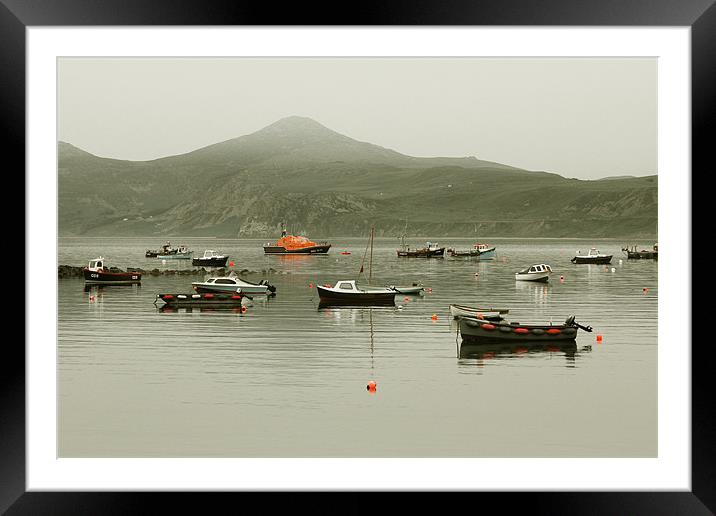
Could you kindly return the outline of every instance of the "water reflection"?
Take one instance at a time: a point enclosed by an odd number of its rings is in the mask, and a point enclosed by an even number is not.
[[[549,300],[551,288],[549,283],[519,281],[515,281],[515,289],[518,294],[528,296],[537,304],[546,304]]]
[[[576,358],[578,355],[576,340],[571,340],[558,343],[544,343],[540,342],[536,343],[487,343],[483,344],[471,343],[461,343],[459,347],[458,358],[462,360],[467,359],[478,359],[478,365],[484,365],[484,360],[510,358],[515,358],[529,355],[530,356],[545,355],[557,353],[564,356],[566,367],[575,367]],[[590,350],[586,348],[582,348],[581,352]]]

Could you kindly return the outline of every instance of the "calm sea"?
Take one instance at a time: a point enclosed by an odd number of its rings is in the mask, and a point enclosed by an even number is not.
[[[654,242],[496,239],[497,260],[486,262],[454,258],[416,259],[396,257],[397,239],[375,239],[372,272],[374,284],[423,284],[433,290],[420,297],[396,296],[396,308],[319,308],[315,285],[357,278],[367,239],[333,239],[328,256],[264,256],[261,246],[266,240],[177,238],[171,244],[187,244],[197,256],[212,248],[229,254],[236,270],[260,271],[245,276],[248,280],[268,279],[277,289],[277,296],[266,300],[255,299],[244,315],[230,310],[161,311],[154,303],[157,292],[188,293],[197,276],[143,276],[141,286],[85,287],[82,279],[59,279],[58,326],[59,457],[654,457],[657,453],[657,261],[627,260],[620,250],[626,244],[650,247]],[[460,359],[460,339],[447,307],[450,303],[507,307],[510,319],[524,323],[562,323],[570,314],[594,333],[578,332],[576,349],[524,350],[472,350]],[[112,239],[60,238],[58,264],[81,266],[101,254],[107,265],[152,269],[191,268],[190,262],[147,259],[143,253],[164,243],[161,238]],[[547,285],[514,281],[514,271],[535,263],[549,263],[555,272]],[[569,258],[593,246],[614,256],[611,265],[573,265]],[[474,241],[451,238],[439,244],[467,249]],[[365,387],[371,379],[378,384],[375,394]],[[407,241],[413,247],[424,244],[424,238]]]

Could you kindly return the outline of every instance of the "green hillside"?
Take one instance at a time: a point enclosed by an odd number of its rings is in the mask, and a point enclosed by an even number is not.
[[[134,236],[159,236],[276,237],[283,220],[291,230],[318,237],[367,235],[371,224],[376,225],[378,235],[395,236],[402,234],[407,220],[409,235],[470,236],[596,237],[655,238],[657,234],[657,176],[613,178],[595,181],[568,179],[555,174],[523,170],[471,157],[457,158],[417,158],[343,136],[308,118],[287,117],[257,132],[181,155],[149,161],[135,162],[96,157],[64,142],[59,142],[59,235]]]

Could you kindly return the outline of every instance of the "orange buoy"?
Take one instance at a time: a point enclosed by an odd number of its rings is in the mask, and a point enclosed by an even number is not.
[[[648,288],[644,287],[643,289],[643,293],[647,293],[648,292]]]
[[[372,381],[369,381],[367,385],[367,389],[368,391],[373,393],[376,391],[377,387],[377,386],[376,382],[371,380]]]
[[[247,312],[247,308],[246,306],[242,306],[241,309],[241,313],[245,313]]]
[[[436,314],[432,314],[431,319],[434,321],[438,319],[438,316]]]
[[[405,296],[407,297],[404,297],[404,301],[408,302],[409,301],[409,297]]]
[[[603,338],[604,337],[600,334],[597,334],[596,337],[596,341],[598,342],[602,342]]]
[[[235,264],[235,262],[234,261],[230,261],[229,264],[229,266],[233,267]]]
[[[312,282],[310,283],[309,284],[309,288],[313,288],[313,286]]]
[[[431,293],[432,293],[432,288],[428,288],[427,291]]]

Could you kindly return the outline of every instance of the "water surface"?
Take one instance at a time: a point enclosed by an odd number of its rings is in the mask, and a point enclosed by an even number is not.
[[[397,258],[396,239],[376,239],[373,251],[373,284],[410,284],[417,280],[433,290],[419,297],[396,296],[396,308],[319,308],[314,285],[356,278],[366,250],[366,239],[331,239],[333,246],[327,256],[264,256],[260,240],[184,238],[171,243],[188,245],[198,257],[208,248],[229,253],[237,270],[269,271],[245,276],[252,281],[265,277],[278,288],[275,298],[254,301],[245,314],[227,310],[159,310],[153,303],[158,292],[190,292],[195,276],[144,276],[141,286],[85,287],[82,279],[59,279],[58,333],[59,453],[60,457],[655,457],[657,450],[657,261],[628,259],[619,251],[623,244],[653,245],[649,242],[496,239],[497,260]],[[457,326],[448,313],[449,303],[508,307],[510,319],[525,323],[563,322],[570,314],[595,333],[578,332],[576,347],[565,349],[465,350],[461,359]],[[159,248],[163,239],[114,239],[60,238],[58,263],[79,266],[101,254],[109,265],[167,269],[191,268],[190,261],[145,259],[144,250]],[[555,271],[548,285],[514,281],[514,272],[533,263],[549,263]],[[570,264],[574,252],[594,246],[615,256],[610,266]],[[467,249],[473,240],[449,239],[439,243]],[[375,394],[365,390],[370,379],[378,383]]]

